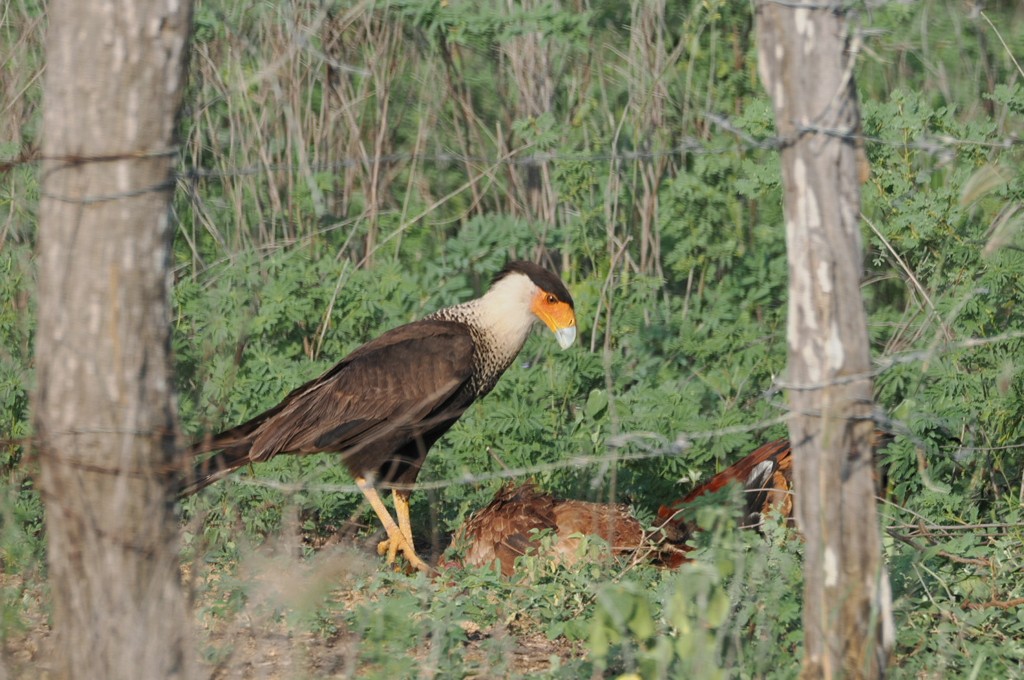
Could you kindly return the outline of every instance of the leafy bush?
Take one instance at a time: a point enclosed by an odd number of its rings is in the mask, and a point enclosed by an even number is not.
[[[785,404],[774,383],[785,371],[786,259],[772,109],[758,87],[750,5],[717,1],[673,4],[662,17],[640,16],[658,3],[589,3],[584,13],[555,4],[396,2],[349,6],[302,2],[253,8],[207,0],[198,3],[175,214],[173,338],[182,427],[191,438],[249,418],[383,330],[480,293],[509,256],[557,263],[577,300],[580,345],[564,353],[538,331],[491,395],[470,410],[433,450],[412,500],[416,539],[437,554],[467,515],[487,502],[506,476],[533,476],[544,489],[566,496],[632,502],[641,519],[762,443],[785,434]],[[1019,12],[1008,3],[969,14],[951,4],[887,3],[861,13],[867,42],[857,67],[870,178],[863,188],[865,280],[880,418],[899,435],[879,456],[887,478],[883,526],[899,624],[893,676],[1011,677],[1021,670],[1020,497],[1024,471],[1020,355],[1024,327],[1020,217],[1024,188],[1020,148],[1024,95],[1013,54],[1024,53]],[[335,457],[281,458],[237,474],[184,503],[185,553],[198,574],[203,616],[226,625],[244,612],[338,645],[360,643],[341,667],[370,676],[521,674],[507,659],[519,640],[537,634],[553,647],[549,676],[632,673],[647,677],[793,677],[800,652],[800,542],[773,525],[764,537],[735,531],[730,509],[710,506],[698,510],[697,562],[676,574],[614,563],[559,570],[537,557],[522,563],[527,579],[508,582],[485,569],[447,572],[437,581],[363,572],[302,604],[263,604],[253,574],[239,569],[257,552],[295,533],[298,573],[375,522]],[[7,476],[0,506],[0,547],[5,579],[2,634],[16,631],[40,582],[42,511],[25,451],[32,370],[36,167],[15,162],[0,189],[0,459]],[[0,150],[8,160],[37,144],[43,8],[26,0],[14,3],[0,38],[13,60],[5,90],[13,94]],[[238,649],[209,644],[210,660],[228,664]],[[628,28],[634,22],[652,32],[632,41]]]

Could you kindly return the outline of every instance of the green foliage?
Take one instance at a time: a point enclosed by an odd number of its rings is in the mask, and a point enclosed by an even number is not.
[[[594,618],[589,643],[597,668],[603,672],[607,670],[608,657],[613,653],[622,656],[625,670],[636,670],[644,678],[675,677],[681,674],[712,678],[725,677],[714,661],[714,630],[724,622],[729,606],[728,597],[713,574],[708,574],[704,568],[691,568],[688,564],[667,588],[668,600],[661,602],[663,613],[657,618],[665,620],[667,629],[659,631],[648,594],[632,582],[605,585],[597,594],[598,611]]]
[[[456,4],[449,7],[448,3],[426,2],[419,0],[401,0],[388,3],[388,8],[399,13],[410,26],[424,30],[429,38],[444,37],[447,41],[480,49],[489,49],[494,43],[525,35],[539,33],[550,39],[567,39],[573,41],[585,38],[590,31],[589,13],[571,11],[561,8],[555,3],[540,3],[524,7],[514,6],[505,11],[499,7],[485,3]]]
[[[0,251],[0,469],[3,481],[0,494],[0,569],[6,574],[34,574],[42,562],[44,549],[42,504],[33,482],[28,477],[27,453],[31,435],[29,412],[33,338],[35,329],[34,296],[34,280],[29,246],[13,242]],[[3,620],[8,622],[24,609],[18,601],[29,586],[25,583],[4,582]]]
[[[1015,379],[1022,318],[1013,311],[1022,302],[1018,276],[1024,261],[1017,250],[1005,250],[985,259],[981,247],[992,207],[962,204],[963,188],[976,167],[986,160],[982,149],[965,149],[958,164],[951,166],[919,154],[909,164],[900,145],[935,134],[981,139],[993,132],[991,124],[959,123],[947,108],[931,109],[917,96],[896,91],[888,103],[865,105],[865,127],[888,143],[872,147],[873,175],[865,194],[865,212],[878,227],[871,239],[875,268],[898,259],[900,275],[908,284],[897,291],[887,286],[872,302],[880,308],[879,320],[900,319],[891,335],[878,335],[878,341],[887,353],[907,351],[910,339],[921,338],[925,356],[921,363],[898,365],[880,374],[876,382],[878,398],[920,438],[915,445],[926,449],[931,479],[960,480],[957,491],[978,500],[993,499],[1018,485],[1021,466],[1018,457],[1001,453],[1009,443],[1020,441],[1021,401],[1011,385]],[[911,454],[910,441],[888,452],[897,498],[908,499],[916,495],[926,482]],[[965,351],[957,346],[961,339],[1006,336],[1005,340]],[[996,473],[983,481],[976,474],[982,467]],[[948,444],[959,438],[959,452]],[[946,455],[934,456],[935,450],[946,450]]]
[[[699,514],[698,522],[704,529],[694,561],[673,572],[661,572],[649,583],[630,575],[630,580],[599,585],[588,644],[596,670],[606,674],[635,673],[644,678],[699,677],[730,677],[737,672],[754,677],[795,677],[799,667],[792,661],[798,657],[802,639],[800,601],[802,581],[798,541],[787,540],[787,532],[779,523],[766,525],[766,539],[735,531],[735,521],[725,505],[707,505]]]
[[[953,676],[1016,677],[1024,659],[1024,647],[1020,643],[1023,622],[1019,603],[1023,592],[1019,575],[1022,566],[1018,548],[1022,538],[1019,506],[1002,515],[1008,527],[995,529],[987,536],[978,536],[976,532],[956,530],[918,542],[919,549],[894,550],[890,568],[898,620],[897,641],[902,662],[895,677],[918,677],[924,672],[941,673]]]
[[[0,468],[9,474],[20,460],[23,452],[22,442],[29,436],[28,391],[35,316],[34,311],[33,280],[28,247],[13,244],[0,252],[0,431],[5,441],[0,442]]]
[[[786,366],[787,269],[777,150],[771,107],[758,86],[751,5],[721,1],[672,3],[652,36],[633,42],[628,30],[645,3],[592,2],[584,12],[552,2],[516,4],[421,1],[240,5],[208,0],[197,4],[189,89],[181,125],[183,169],[174,201],[174,354],[182,427],[193,438],[245,420],[388,328],[478,294],[510,256],[557,263],[576,298],[580,342],[563,353],[539,330],[495,389],[437,444],[419,480],[431,487],[413,495],[414,532],[424,549],[440,553],[453,530],[509,477],[533,476],[544,489],[569,497],[632,502],[641,519],[762,443],[785,434],[785,403],[774,384]],[[1023,596],[1019,553],[1024,405],[1021,388],[1024,167],[1020,152],[1024,96],[1012,55],[1024,53],[1019,12],[1008,3],[971,12],[951,1],[875,5],[860,16],[867,40],[856,73],[871,173],[862,190],[866,280],[877,403],[899,436],[878,456],[887,478],[886,546],[897,611],[896,677],[1010,677],[1022,668],[1020,609],[1004,605]],[[448,572],[435,582],[382,572],[312,594],[305,605],[262,604],[253,574],[237,568],[289,530],[301,536],[302,566],[315,562],[325,541],[367,539],[375,521],[336,458],[284,457],[239,472],[184,503],[186,557],[223,578],[197,585],[203,618],[224,626],[257,610],[272,624],[360,644],[349,668],[368,676],[514,676],[521,671],[508,661],[517,636],[536,635],[569,648],[549,676],[632,673],[645,677],[795,677],[802,645],[800,543],[774,524],[761,536],[738,530],[726,494],[695,507],[697,561],[678,573],[589,560],[572,570],[529,556],[511,583],[485,569]],[[39,189],[36,166],[15,163],[0,182],[0,454],[7,488],[0,499],[0,555],[4,567],[3,608],[4,636],[21,628],[43,553],[42,510],[25,457],[35,314],[32,252]],[[0,33],[9,54],[11,100],[0,151],[6,160],[38,146],[42,7],[14,2]],[[208,658],[226,664],[236,650],[211,643]]]

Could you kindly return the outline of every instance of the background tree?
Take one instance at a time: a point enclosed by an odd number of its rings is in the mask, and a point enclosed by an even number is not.
[[[119,678],[190,678],[189,618],[179,576],[178,531],[169,489],[177,451],[177,423],[170,368],[169,267],[173,228],[169,213],[177,118],[182,96],[191,13],[191,2],[58,2],[49,3],[46,82],[44,91],[42,193],[40,204],[37,369],[34,418],[40,461],[40,482],[45,506],[57,671],[60,677]]]
[[[511,254],[560,263],[580,311],[580,347],[552,355],[538,334],[483,408],[466,415],[428,465],[413,501],[418,532],[441,550],[469,513],[486,505],[508,475],[533,477],[543,490],[571,499],[630,501],[642,520],[764,443],[785,435],[791,407],[775,393],[787,362],[788,279],[779,147],[773,108],[758,76],[753,4],[715,0],[527,3],[402,0],[358,3],[197,2],[180,130],[183,139],[174,204],[173,374],[183,431],[196,438],[270,406],[354,348],[401,322],[476,294]],[[897,627],[889,674],[900,677],[1015,677],[1024,658],[1022,525],[1024,272],[1024,145],[1024,14],[1017,3],[937,3],[874,3],[857,17],[865,45],[854,65],[871,178],[861,186],[862,286],[872,355],[873,398],[899,435],[877,454],[888,483],[879,509]],[[182,504],[181,540],[203,657],[217,676],[322,676],[332,669],[379,677],[536,674],[554,654],[563,660],[550,675],[571,678],[636,672],[644,677],[793,676],[804,654],[804,544],[770,521],[760,534],[738,530],[743,505],[716,498],[686,518],[700,525],[691,565],[678,572],[611,564],[546,574],[525,588],[472,572],[420,584],[381,570],[371,554],[364,579],[347,577],[373,548],[372,516],[335,457],[278,460],[223,481]],[[42,505],[28,401],[36,382],[37,260],[45,32],[51,10],[46,0],[9,0],[0,23],[0,469],[0,675],[37,677],[55,658]],[[551,95],[538,116],[522,106],[518,75],[546,60]],[[557,201],[548,212],[530,212],[526,180],[529,167],[541,169],[542,194]]]
[[[804,599],[805,650],[802,675],[807,678],[874,678],[883,675],[893,638],[890,593],[882,553],[876,505],[871,439],[873,402],[866,317],[860,292],[863,264],[859,225],[861,169],[866,162],[860,142],[861,127],[853,70],[855,55],[845,13],[831,7],[762,2],[756,12],[761,76],[772,99],[781,140],[787,251],[789,264],[788,379],[791,441],[794,445],[796,504],[799,525],[806,537]]]

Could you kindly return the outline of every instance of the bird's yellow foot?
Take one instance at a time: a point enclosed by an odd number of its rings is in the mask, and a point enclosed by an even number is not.
[[[377,549],[379,555],[386,555],[386,563],[390,565],[394,563],[398,554],[401,553],[411,568],[426,573],[432,573],[431,567],[424,562],[416,553],[413,547],[399,531],[378,544]]]

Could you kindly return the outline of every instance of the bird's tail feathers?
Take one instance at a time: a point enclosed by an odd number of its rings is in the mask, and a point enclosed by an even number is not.
[[[242,426],[211,437],[207,437],[196,442],[189,451],[188,457],[191,462],[188,472],[182,481],[178,493],[179,499],[193,494],[251,462],[250,454],[252,442]],[[211,452],[216,452],[209,456],[203,455]]]

